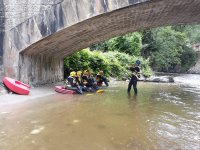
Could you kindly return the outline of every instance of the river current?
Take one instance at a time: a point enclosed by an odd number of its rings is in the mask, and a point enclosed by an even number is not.
[[[133,90],[131,95],[127,95],[127,82],[115,82],[102,93],[79,95],[65,95],[57,94],[17,104],[13,106],[6,107],[0,110],[0,149],[3,150],[125,150],[160,149],[164,150],[173,149],[177,149],[200,150],[200,75],[183,75],[175,77],[175,83],[154,83],[138,82],[138,95],[134,97]]]

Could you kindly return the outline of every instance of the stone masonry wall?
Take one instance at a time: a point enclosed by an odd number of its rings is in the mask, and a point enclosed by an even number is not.
[[[62,2],[64,0],[1,0],[0,2],[1,8],[3,7],[4,16],[5,22],[6,25],[5,30],[9,30],[13,28],[27,20],[29,18],[33,17],[33,16],[38,14],[57,4]],[[2,25],[1,23],[0,25]]]
[[[18,73],[19,67],[18,63],[19,57],[19,51],[16,49],[20,43],[20,37],[17,37],[15,33],[11,35],[10,32],[12,30],[17,26],[24,23],[26,21],[30,18],[44,12],[46,10],[57,4],[61,3],[64,0],[0,0],[0,79],[1,81],[4,75],[9,76],[14,78],[18,78],[19,76],[19,71]],[[27,34],[25,29],[24,28],[25,32],[22,34]],[[30,39],[35,37],[29,37]],[[16,45],[14,44],[12,43],[16,43]]]

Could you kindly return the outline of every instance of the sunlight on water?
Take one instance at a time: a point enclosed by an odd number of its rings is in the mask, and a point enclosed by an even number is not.
[[[0,146],[2,150],[79,150],[107,150],[162,149],[200,149],[200,103],[198,91],[199,89],[181,84],[169,84],[139,83],[138,88],[139,92],[138,96],[128,96],[126,92],[128,82],[119,82],[106,89],[105,93],[89,95],[62,95],[58,94],[28,102],[24,102],[13,107],[7,107],[0,111]]]
[[[192,74],[183,74],[185,75],[178,76],[174,78],[175,82],[178,83],[191,86],[192,87],[198,87],[196,88],[200,87],[200,75],[194,74],[190,75]]]

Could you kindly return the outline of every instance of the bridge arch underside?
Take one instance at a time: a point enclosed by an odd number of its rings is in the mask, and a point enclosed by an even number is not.
[[[24,50],[20,52],[19,63],[19,79],[27,83],[39,84],[43,83],[47,83],[57,81],[63,79],[63,58],[77,51],[87,47],[91,45],[113,37],[138,30],[163,26],[182,24],[190,24],[194,23],[196,24],[200,22],[200,1],[197,0],[193,1],[185,1],[183,6],[179,1],[180,0],[157,1],[156,0],[130,6],[113,11],[103,14],[94,17],[83,21],[61,30],[33,44]]]

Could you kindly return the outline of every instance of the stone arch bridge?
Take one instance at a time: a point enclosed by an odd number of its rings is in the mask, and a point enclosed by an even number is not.
[[[200,22],[200,0],[32,0],[31,2],[28,0],[12,0],[12,4],[5,0],[1,0],[0,3],[0,77],[7,76],[16,78],[28,84],[41,84],[63,80],[63,58],[72,53],[87,47],[92,44],[120,35],[142,29],[170,25],[196,23]]]

